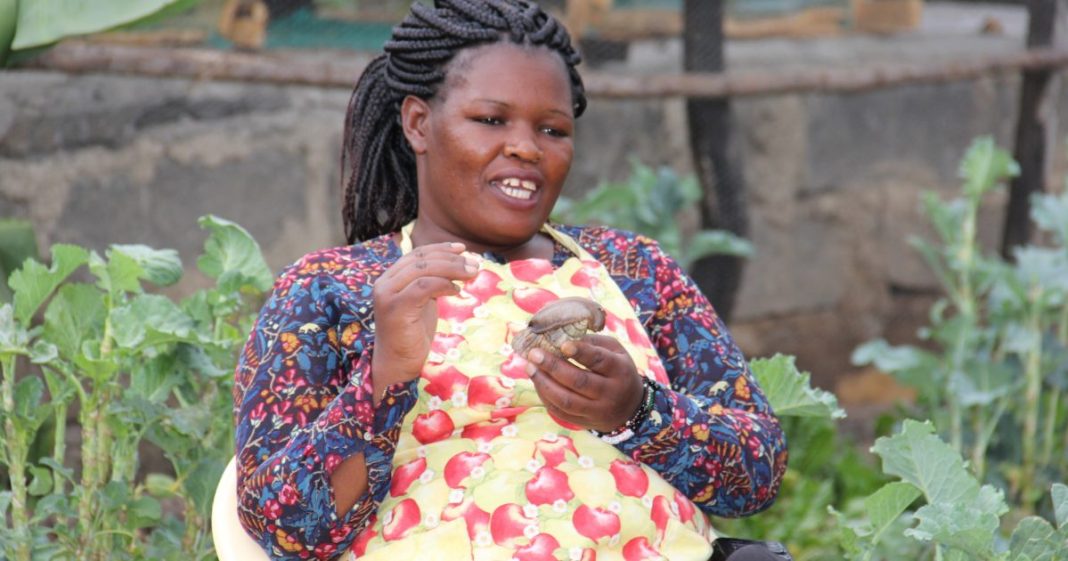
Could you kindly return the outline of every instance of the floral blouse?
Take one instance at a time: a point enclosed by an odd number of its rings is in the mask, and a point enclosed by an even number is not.
[[[258,319],[235,369],[235,407],[239,516],[247,531],[276,559],[333,559],[346,551],[371,518],[390,487],[391,463],[402,420],[415,403],[417,381],[393,385],[377,409],[372,405],[371,356],[374,338],[372,283],[402,255],[390,235],[356,245],[315,251],[282,272]],[[649,238],[609,228],[556,226],[604,264],[633,307],[658,351],[672,385],[656,393],[655,411],[633,437],[616,445],[625,455],[647,464],[709,514],[728,517],[752,514],[771,505],[786,468],[786,445],[778,423],[739,350],[711,305],[681,268]],[[337,514],[329,475],[344,459],[363,452],[368,470],[368,490],[343,517]],[[559,266],[570,254],[557,244],[553,261]]]

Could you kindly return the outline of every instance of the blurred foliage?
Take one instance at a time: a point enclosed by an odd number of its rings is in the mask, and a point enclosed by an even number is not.
[[[621,182],[604,182],[577,200],[561,197],[554,208],[553,220],[573,224],[600,224],[638,233],[658,241],[665,252],[677,260],[685,270],[702,257],[718,254],[748,256],[754,251],[749,242],[729,232],[712,229],[688,231],[682,225],[688,222],[696,224],[696,215],[702,195],[698,182],[694,176],[681,178],[669,167],[654,169],[632,160],[630,177]]]
[[[180,281],[184,269],[176,251],[137,245],[112,245],[104,255],[73,245],[53,245],[50,265],[29,258],[8,279],[13,301],[0,305],[0,419],[4,423],[0,465],[8,469],[9,485],[0,492],[0,560],[23,561],[34,559],[197,560],[214,558],[208,522],[215,485],[233,452],[232,367],[262,299],[273,279],[256,243],[241,226],[207,215],[200,225],[210,232],[197,265],[216,284],[179,301],[145,291],[145,284],[162,288]],[[145,442],[157,446],[171,463],[172,471],[141,476],[140,448]],[[81,465],[68,461],[66,429],[69,411],[77,411]],[[72,281],[72,274],[87,268],[91,283]],[[183,516],[165,515],[164,504],[177,505]]]
[[[202,0],[96,0],[89,2],[70,0],[0,0],[0,66],[21,53],[29,53],[65,38],[158,20],[189,9]]]
[[[977,140],[962,161],[963,195],[946,202],[929,193],[922,202],[939,240],[912,239],[947,294],[930,310],[930,324],[920,332],[928,346],[892,346],[884,340],[871,341],[856,350],[852,359],[858,364],[871,364],[918,391],[917,416],[928,417],[957,451],[965,455],[979,479],[1005,489],[1012,507],[1035,513],[1046,503],[1044,496],[1050,485],[1068,477],[1068,360],[1068,190],[1059,195],[1039,194],[1031,200],[1031,219],[1049,243],[1015,248],[1012,261],[984,252],[978,241],[978,212],[984,198],[1004,186],[1004,181],[1019,171],[1009,154],[997,148],[989,137]]]

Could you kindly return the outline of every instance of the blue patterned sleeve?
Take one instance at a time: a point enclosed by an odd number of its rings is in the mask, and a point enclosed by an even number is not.
[[[659,387],[653,412],[634,437],[619,446],[625,453],[655,469],[707,513],[723,517],[737,517],[759,512],[772,504],[780,486],[787,462],[786,443],[778,421],[752,375],[745,358],[706,298],[676,262],[662,252],[656,242],[638,237],[646,245],[655,278],[656,305],[647,328],[671,381],[671,387]]]
[[[378,504],[388,490],[391,459],[403,416],[414,405],[415,382],[393,385],[378,408],[372,407],[371,358],[369,318],[358,312],[361,289],[369,294],[370,281],[353,287],[326,273],[306,274],[312,267],[307,260],[292,267],[278,279],[274,293],[262,309],[236,368],[235,407],[239,516],[244,527],[273,559],[332,559],[347,550],[361,529],[369,523]],[[342,461],[358,453],[364,454],[368,469],[368,490],[346,514],[338,517],[329,476]]]

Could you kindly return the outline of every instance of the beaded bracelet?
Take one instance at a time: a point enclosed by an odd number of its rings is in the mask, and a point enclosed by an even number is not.
[[[642,400],[638,408],[626,422],[618,428],[610,432],[602,432],[592,429],[588,431],[608,443],[614,445],[625,441],[632,437],[648,417],[653,408],[655,401],[656,384],[651,380],[643,376],[642,379],[644,391]]]

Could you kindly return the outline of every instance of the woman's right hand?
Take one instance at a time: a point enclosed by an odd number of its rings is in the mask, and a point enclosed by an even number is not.
[[[429,353],[437,322],[436,297],[458,294],[460,288],[454,281],[466,281],[475,277],[478,270],[478,259],[473,255],[464,253],[465,245],[458,243],[436,243],[418,247],[402,257],[379,277],[373,287],[375,334],[372,368],[375,406],[380,401],[386,388],[393,384],[412,380],[418,377]]]

